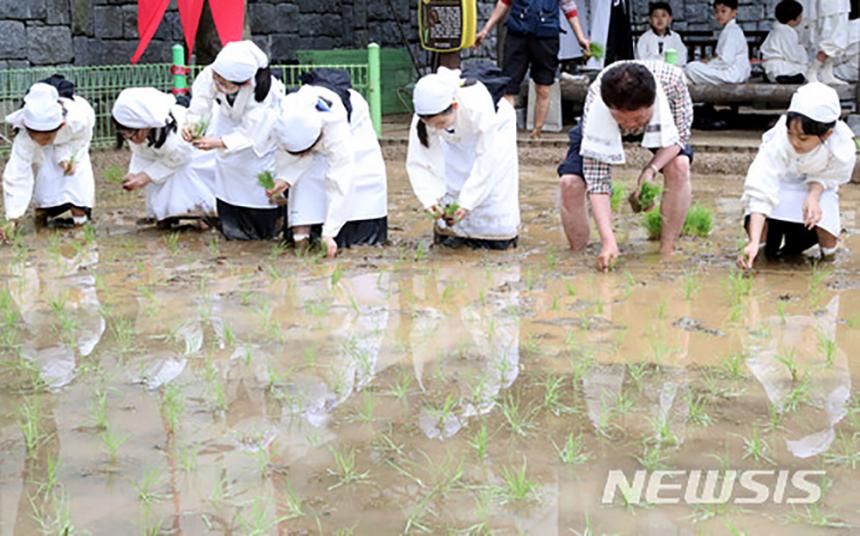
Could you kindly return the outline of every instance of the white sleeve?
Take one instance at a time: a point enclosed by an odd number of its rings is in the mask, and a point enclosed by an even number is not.
[[[87,148],[91,141],[93,134],[93,126],[90,122],[76,119],[67,123],[63,128],[68,130],[69,138],[61,143],[54,144],[54,153],[57,164],[68,160],[73,157],[78,159],[81,152]]]
[[[445,158],[441,142],[436,136],[430,135],[428,142],[429,147],[423,146],[418,138],[417,131],[418,115],[413,117],[410,127],[406,164],[407,172],[413,191],[425,210],[438,203],[446,193]]]
[[[323,135],[327,149],[328,168],[326,172],[325,181],[326,194],[328,202],[326,218],[322,230],[322,236],[335,238],[349,218],[349,196],[352,192],[354,155],[349,124],[345,117],[343,121],[337,121],[327,125]]]
[[[469,110],[471,117],[479,132],[478,142],[475,149],[475,160],[470,174],[464,184],[459,196],[459,205],[468,210],[473,210],[483,202],[490,193],[497,180],[504,178],[505,174],[497,171],[493,151],[495,136],[499,135],[497,115],[491,101],[482,101],[482,106],[478,109]],[[460,113],[467,112],[461,108]]]
[[[192,124],[203,120],[207,120],[211,117],[215,96],[215,84],[212,75],[212,70],[211,66],[206,66],[198,75],[193,82],[191,90],[191,99],[188,111],[186,115],[186,124]]]
[[[649,52],[646,40],[647,40],[647,33],[643,33],[640,37],[637,43],[636,52],[636,59],[641,60],[645,60],[649,58]]]
[[[717,54],[717,61],[725,65],[733,65],[737,57],[742,54],[746,45],[745,38],[742,32],[739,28],[733,27],[728,32],[724,29],[721,37],[725,36],[718,45],[716,52]]]
[[[855,151],[847,151],[847,158],[840,159],[832,156],[825,169],[818,173],[811,173],[806,176],[806,184],[815,183],[821,184],[826,190],[839,188],[838,186],[850,182],[854,167],[857,159]],[[846,143],[853,144],[854,142],[852,138],[846,136]]]
[[[796,31],[792,31],[790,36],[787,36],[785,40],[785,53],[786,59],[792,62],[800,64],[808,64],[808,56],[806,50],[799,40],[799,37]]]
[[[780,144],[777,134],[761,144],[757,154],[747,173],[745,181],[742,202],[750,213],[760,213],[768,217],[779,201],[780,175],[786,169],[788,161],[787,152]],[[781,127],[778,122],[775,128]]]
[[[34,182],[32,165],[36,149],[36,145],[22,129],[14,139],[10,156],[3,172],[3,198],[6,220],[12,220],[17,219],[24,215],[32,197]]]
[[[183,140],[176,132],[170,132],[164,145],[160,149],[156,150],[157,156],[155,159],[150,159],[147,164],[143,165],[140,171],[146,173],[154,183],[161,184],[179,169],[186,165],[190,162],[194,148]]]

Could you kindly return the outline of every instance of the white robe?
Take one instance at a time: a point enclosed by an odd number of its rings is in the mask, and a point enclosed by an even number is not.
[[[824,188],[820,201],[823,216],[818,226],[835,236],[839,235],[841,230],[838,191],[839,185],[849,182],[856,159],[854,140],[852,131],[843,121],[838,121],[831,136],[810,153],[798,155],[788,141],[785,115],[774,127],[764,134],[759,150],[747,173],[742,199],[747,215],[754,212],[763,214],[769,218],[798,223],[803,223],[802,207],[811,183],[820,183]]]
[[[637,59],[642,60],[649,60],[664,61],[664,54],[666,50],[673,49],[677,51],[678,55],[678,60],[677,65],[682,68],[687,62],[687,48],[680,36],[677,32],[671,32],[663,36],[659,36],[651,29],[642,34],[637,43]]]
[[[424,208],[456,202],[470,213],[464,219],[452,227],[448,227],[443,220],[437,220],[436,225],[440,232],[470,238],[493,240],[508,240],[517,236],[520,219],[518,192],[518,159],[516,139],[516,117],[512,106],[504,99],[500,100],[496,111],[491,97],[485,86],[479,82],[473,85],[459,88],[455,97],[459,105],[456,119],[451,132],[428,128],[429,147],[423,147],[418,138],[416,128],[419,118],[415,116],[411,124],[406,166],[412,188]]]
[[[132,154],[128,173],[146,173],[152,182],[146,186],[146,198],[147,214],[160,221],[172,217],[214,215],[216,211],[213,191],[214,183],[214,162],[211,157],[183,140],[179,131],[170,133],[160,148],[149,147],[147,142],[140,144],[129,143]],[[176,105],[172,107],[171,113],[179,126],[185,124],[186,108]]]
[[[806,73],[808,66],[808,58],[806,50],[800,42],[797,31],[793,27],[775,21],[773,27],[761,47],[761,52],[764,60],[764,70],[769,80],[776,81],[777,76],[790,76]]]
[[[850,11],[850,0],[805,0],[803,16],[807,32],[807,47],[812,56],[821,51],[832,57],[839,58],[845,55],[852,40],[848,16]]]
[[[296,226],[323,224],[323,235],[335,237],[346,222],[376,219],[387,215],[387,176],[381,149],[371,122],[368,104],[359,93],[350,89],[350,101],[353,109],[349,122],[340,97],[330,90],[319,86],[305,85],[299,91],[313,94],[332,103],[331,112],[322,112],[324,121],[322,138],[311,154],[299,157],[278,150],[277,158],[277,176],[291,184],[289,195],[289,225]]]
[[[692,84],[715,84],[728,83],[737,84],[744,83],[748,80],[751,70],[748,45],[743,31],[734,18],[725,25],[720,34],[716,49],[716,57],[706,63],[695,61],[687,64],[685,71],[688,78]]]
[[[92,208],[94,204],[95,186],[89,151],[95,120],[94,110],[84,98],[75,95],[74,99],[60,98],[66,110],[65,123],[59,130],[53,144],[43,147],[33,141],[22,124],[12,125],[20,129],[13,142],[11,154],[3,173],[3,194],[6,220],[22,218],[32,198],[37,208],[50,208],[70,203],[79,207]],[[59,163],[74,158],[75,174],[67,177]],[[34,177],[34,167],[37,171]]]
[[[221,138],[227,149],[216,149],[215,166],[215,197],[232,205],[262,209],[277,208],[269,200],[264,188],[258,184],[257,175],[262,172],[274,170],[275,144],[269,134],[277,117],[281,99],[285,93],[283,84],[273,78],[269,94],[261,103],[254,100],[254,90],[251,85],[240,89],[232,106],[225,95],[218,90],[213,79],[211,66],[207,66],[196,78],[192,87],[192,98],[187,117],[189,123],[204,120],[210,120],[206,136]]]
[[[835,58],[834,74],[839,78],[848,82],[857,82],[860,75],[860,19],[849,20],[848,29],[848,45],[842,56]]]

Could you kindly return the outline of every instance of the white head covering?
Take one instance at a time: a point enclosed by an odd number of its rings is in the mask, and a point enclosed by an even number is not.
[[[462,84],[459,70],[452,70],[441,66],[437,72],[424,76],[416,83],[413,93],[413,101],[415,113],[419,115],[436,115],[448,109],[454,101],[458,89]]]
[[[800,87],[793,95],[788,111],[799,113],[817,122],[828,123],[838,120],[841,115],[841,107],[839,97],[836,90],[825,84],[818,82],[813,82]]]
[[[6,122],[20,128],[24,127],[36,131],[52,131],[60,127],[63,122],[63,108],[59,101],[59,95],[56,88],[46,83],[35,83],[24,98],[24,107],[6,117]]]
[[[275,124],[273,131],[278,144],[287,151],[294,153],[302,152],[312,147],[322,132],[323,122],[320,111],[316,108],[316,99],[300,93],[291,93],[282,100],[281,113]]]
[[[218,54],[212,65],[213,70],[228,81],[235,82],[244,82],[253,78],[259,68],[268,67],[268,56],[252,41],[247,40],[227,43]]]
[[[121,125],[133,129],[160,128],[166,125],[171,109],[176,103],[175,98],[154,88],[130,88],[122,91],[115,102],[112,111],[113,118]]]

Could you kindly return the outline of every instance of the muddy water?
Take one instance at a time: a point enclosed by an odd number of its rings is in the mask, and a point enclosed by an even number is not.
[[[522,177],[523,230],[519,249],[502,253],[447,252],[430,248],[429,224],[416,208],[399,161],[391,167],[392,247],[351,250],[332,263],[281,251],[270,244],[230,244],[211,231],[168,235],[134,225],[143,201],[103,184],[95,233],[26,231],[24,244],[0,250],[3,367],[0,376],[0,536],[47,533],[135,534],[392,534],[402,532],[532,534],[847,534],[860,532],[860,494],[855,483],[860,460],[860,367],[854,357],[860,345],[860,288],[854,208],[860,196],[853,186],[842,191],[847,250],[833,265],[764,265],[748,287],[732,281],[730,267],[741,234],[737,224],[739,182],[733,177],[695,177],[695,198],[717,213],[717,228],[709,239],[684,239],[677,259],[662,263],[630,209],[622,209],[617,225],[624,255],[615,273],[597,274],[591,268],[595,250],[577,256],[566,251],[557,221],[555,177],[549,169],[526,167]],[[680,470],[824,470],[822,499],[811,507],[786,504],[803,493],[789,486],[785,498],[760,504],[687,505],[602,500],[608,470],[623,470],[629,479],[640,468]],[[101,154],[96,165],[102,167],[118,157]]]

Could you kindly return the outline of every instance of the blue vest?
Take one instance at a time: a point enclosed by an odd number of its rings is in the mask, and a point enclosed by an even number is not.
[[[506,25],[509,30],[519,35],[532,35],[543,38],[557,37],[560,32],[559,0],[513,0],[510,12],[507,18]]]

